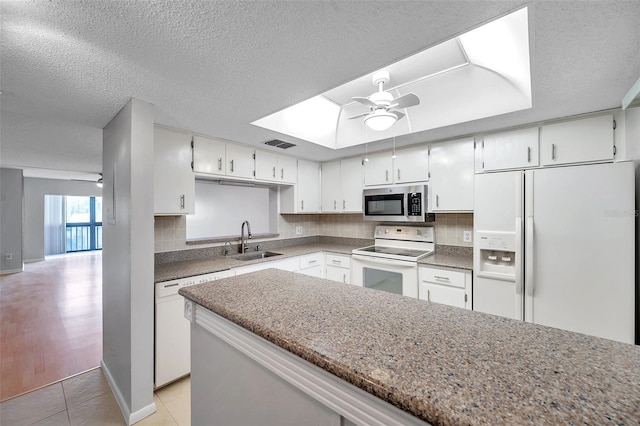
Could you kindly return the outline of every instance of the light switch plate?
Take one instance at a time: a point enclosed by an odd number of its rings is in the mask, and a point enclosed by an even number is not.
[[[472,231],[463,231],[463,241],[466,242],[472,242]]]

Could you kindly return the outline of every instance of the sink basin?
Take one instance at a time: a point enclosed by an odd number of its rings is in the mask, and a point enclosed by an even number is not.
[[[259,251],[257,252],[251,252],[235,256],[234,257],[234,258],[239,260],[246,261],[260,259],[267,258],[275,256],[279,256],[282,254],[268,251]]]

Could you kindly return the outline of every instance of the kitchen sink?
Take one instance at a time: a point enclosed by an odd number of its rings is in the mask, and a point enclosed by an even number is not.
[[[234,259],[245,261],[260,259],[283,255],[281,253],[277,253],[268,251],[260,251],[258,252],[251,252],[235,256],[234,255]]]

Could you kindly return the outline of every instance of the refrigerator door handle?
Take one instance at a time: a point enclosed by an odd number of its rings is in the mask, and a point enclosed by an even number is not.
[[[523,269],[521,266],[520,261],[516,260],[515,266],[515,288],[516,318],[522,320],[524,319],[522,305],[523,307]],[[516,217],[516,230],[515,234],[516,240],[516,259],[519,257],[522,250],[522,217]]]
[[[534,293],[534,275],[533,271],[534,265],[533,245],[534,223],[534,218],[530,216],[526,218],[526,231],[525,242],[526,246],[525,255],[526,262],[525,269],[525,287],[528,297],[533,297]]]

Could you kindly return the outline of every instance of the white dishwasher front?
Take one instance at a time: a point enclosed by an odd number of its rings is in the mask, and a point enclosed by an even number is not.
[[[207,282],[236,275],[233,271],[222,271],[175,280],[156,283],[155,288],[155,369],[155,387],[158,388],[174,381],[190,373],[190,322],[184,318],[184,298],[177,293],[181,287]]]

